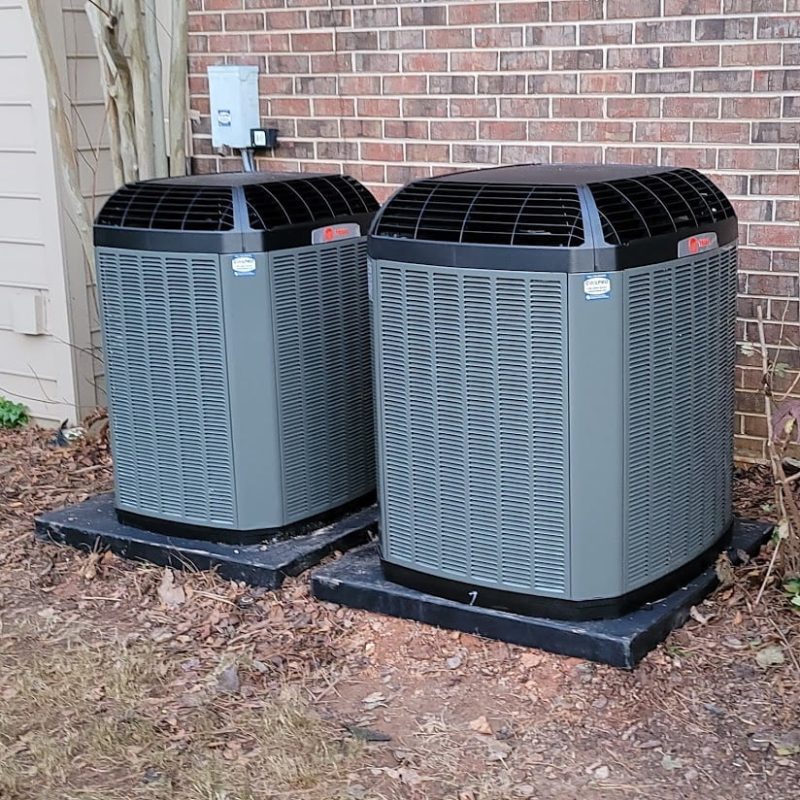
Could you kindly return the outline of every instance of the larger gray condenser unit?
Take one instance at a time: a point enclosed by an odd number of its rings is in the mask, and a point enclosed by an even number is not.
[[[577,619],[613,616],[661,596],[711,562],[731,527],[737,224],[731,204],[712,182],[695,170],[622,166],[514,166],[454,174],[415,182],[398,191],[377,216],[369,240],[377,426],[381,558],[389,580],[463,602],[525,613]]]
[[[120,519],[157,531],[237,542],[285,534],[331,517],[374,493],[374,448],[365,234],[379,205],[367,189],[348,176],[268,173],[234,173],[148,181],[123,187],[108,200],[97,219],[94,231],[115,473],[116,503]]]

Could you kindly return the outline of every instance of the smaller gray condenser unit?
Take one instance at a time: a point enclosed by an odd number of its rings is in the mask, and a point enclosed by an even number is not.
[[[695,170],[622,166],[514,166],[449,175],[412,183],[398,192],[378,214],[369,241],[376,392],[381,548],[385,574],[393,581],[468,603],[566,618],[613,616],[666,593],[712,560],[731,525],[737,221],[730,203],[713,183]]]
[[[285,534],[333,516],[374,493],[374,450],[365,233],[379,205],[367,189],[348,176],[253,173],[209,175],[149,181],[123,187],[108,200],[95,222],[95,239],[118,512],[121,519],[156,531],[240,541]]]

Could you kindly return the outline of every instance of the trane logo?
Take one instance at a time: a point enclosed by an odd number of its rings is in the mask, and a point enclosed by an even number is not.
[[[718,239],[716,233],[705,233],[693,236],[683,240],[678,243],[678,256],[681,257],[693,255],[708,250],[713,249],[718,247]]]
[[[358,237],[361,235],[361,230],[359,225],[355,223],[343,223],[343,224],[327,226],[316,229],[312,231],[312,244],[323,244],[333,242],[337,240]]]

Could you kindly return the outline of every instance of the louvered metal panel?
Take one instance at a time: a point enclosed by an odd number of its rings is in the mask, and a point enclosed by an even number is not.
[[[670,572],[711,546],[730,520],[735,346],[736,250],[731,246],[690,262],[630,270],[626,276],[624,311],[626,356],[625,395],[627,399],[625,447],[625,587],[627,591]]]
[[[272,308],[275,341],[284,500],[288,517],[296,519],[338,506],[374,489],[374,445],[365,241],[361,239],[324,246],[276,253],[271,258]]]
[[[383,524],[384,557],[406,566],[472,584],[561,596],[568,592],[568,562],[566,308],[564,276],[514,275],[386,263],[376,265],[380,322],[376,329],[381,392],[379,407],[383,454]]]
[[[114,424],[112,440],[119,504],[127,510],[202,525],[232,526],[236,521],[230,417],[219,267],[217,256],[183,256],[98,249],[97,253],[110,407]]]

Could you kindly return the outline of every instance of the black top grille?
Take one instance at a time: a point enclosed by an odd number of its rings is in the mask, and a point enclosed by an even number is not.
[[[420,181],[401,190],[385,207],[375,232],[379,236],[430,241],[528,246],[573,247],[585,242],[580,202],[577,188],[553,185],[496,185],[462,182]]]
[[[733,208],[727,199],[713,183],[701,174],[691,169],[677,169],[672,171],[631,178],[589,184],[599,213],[604,237],[609,244],[621,244],[662,234],[676,232],[683,228],[695,228],[700,225],[718,222],[734,216]]]
[[[125,185],[109,199],[98,216],[97,225],[127,228],[192,231],[230,231],[234,226],[232,189],[185,185],[181,186],[150,182]]]
[[[378,209],[377,201],[361,184],[348,176],[331,175],[280,182],[245,185],[244,190],[250,225],[255,230],[266,230],[294,224],[322,221],[373,212]]]

